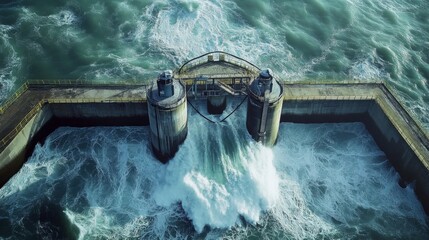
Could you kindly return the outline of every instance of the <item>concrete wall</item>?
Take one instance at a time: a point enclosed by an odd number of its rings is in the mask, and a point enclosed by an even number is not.
[[[402,180],[405,184],[410,183],[415,183],[415,191],[427,213],[429,214],[429,172],[419,159],[411,148],[397,130],[377,103],[373,102],[368,109],[368,115],[365,121],[367,128],[376,142],[380,149],[384,151],[389,160],[401,176]]]
[[[269,103],[267,111],[266,116],[263,116],[263,110],[264,102],[262,102],[249,95],[248,100],[246,121],[246,125],[247,129],[250,134],[256,141],[260,141],[267,146],[271,146],[275,144],[277,140],[279,127],[282,111],[282,98],[272,103]],[[265,134],[260,136],[260,130],[265,128]]]
[[[34,146],[37,142],[34,141],[42,128],[44,127],[47,122],[51,120],[53,116],[51,110],[49,106],[45,105],[42,108],[24,127],[10,143],[0,154],[0,186],[3,186],[21,167],[27,158],[28,153],[33,151]]]
[[[58,121],[58,125],[77,126],[114,126],[137,125],[147,125],[149,122],[147,108],[147,102],[143,103],[60,103],[50,104],[53,115]]]
[[[319,123],[328,122],[353,122],[362,121],[373,101],[369,100],[349,101],[351,100],[286,100],[283,102],[282,115],[281,120],[287,122]]]

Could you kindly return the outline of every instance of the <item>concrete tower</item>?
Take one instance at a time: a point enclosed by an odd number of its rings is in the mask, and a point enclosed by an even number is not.
[[[246,124],[248,131],[255,140],[261,142],[266,145],[270,146],[274,145],[277,139],[283,101],[283,88],[279,82],[273,79],[271,69],[266,69],[261,71],[259,75],[250,85],[248,91],[248,96],[247,117]]]
[[[161,162],[165,163],[174,156],[177,151],[180,144],[186,139],[187,133],[187,111],[186,88],[183,83],[180,82],[173,79],[172,72],[173,71],[167,70],[160,74],[158,80],[148,90],[147,96],[148,100],[148,110],[152,148],[155,155]]]
[[[209,114],[223,114],[221,113],[225,110],[227,101],[226,96],[227,95],[219,95],[217,96],[208,96],[207,101],[207,109]]]

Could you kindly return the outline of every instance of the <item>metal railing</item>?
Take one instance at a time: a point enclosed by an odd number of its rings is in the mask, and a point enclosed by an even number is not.
[[[110,99],[102,98],[51,98],[44,100],[48,103],[53,104],[74,103],[134,103],[145,102],[147,98],[114,98]]]
[[[200,65],[210,62],[221,61],[230,63],[245,69],[250,72],[257,73],[260,71],[260,68],[248,61],[239,57],[226,52],[220,51],[213,51],[194,58],[186,62],[181,66],[177,72],[178,74],[182,74],[191,68]]]
[[[47,101],[43,99],[44,100],[39,101],[26,115],[15,127],[12,131],[7,134],[0,142],[0,149],[2,149],[12,140],[18,135],[32,118],[40,111]]]
[[[310,85],[342,85],[357,84],[361,84],[363,85],[368,84],[387,84],[382,80],[367,81],[357,80],[344,80],[340,81],[330,80],[320,80],[316,81],[312,80],[308,79],[310,80],[298,80],[294,81],[288,80],[280,81],[284,85],[295,85],[299,84]]]
[[[122,82],[103,82],[103,83],[87,80],[78,79],[74,80],[64,79],[60,80],[58,79],[42,80],[36,79],[32,79],[27,81],[18,88],[0,107],[0,115],[4,113],[7,109],[9,107],[25,92],[31,87],[44,86],[70,86],[68,87],[77,86],[98,86],[103,87],[112,86],[116,87],[125,86],[143,86],[147,87],[151,84],[147,83],[142,83],[141,81],[133,80],[126,81]]]
[[[237,79],[241,78],[246,79],[252,79],[256,76],[253,74],[205,74],[202,76],[208,79]],[[181,74],[183,75],[179,75],[176,79],[179,79],[183,81],[192,81],[201,77],[201,75],[197,74]]]
[[[372,95],[357,95],[353,96],[347,95],[336,96],[328,95],[330,96],[325,95],[311,96],[286,96],[285,94],[284,99],[285,100],[304,100],[308,101],[315,100],[372,100],[376,99],[376,96]]]
[[[388,83],[384,83],[384,85],[388,91],[393,97],[400,106],[401,107],[403,111],[405,111],[408,116],[413,120],[416,125],[425,136],[428,140],[429,138],[429,130],[425,128],[419,120],[415,118],[415,114],[410,111],[409,108],[404,105],[398,96],[395,89]]]
[[[340,81],[326,80],[317,81],[307,80],[300,80],[296,81],[285,81],[281,83],[286,86],[289,85],[303,84],[306,85],[338,85],[361,84],[363,85],[368,84],[379,84],[385,86],[388,91],[399,104],[400,106],[414,122],[419,129],[425,136],[429,140],[429,130],[424,127],[418,118],[416,118],[415,114],[410,111],[408,107],[405,106],[398,96],[397,92],[394,87],[390,86],[392,85],[386,81],[380,80],[371,81],[353,80]],[[307,96],[299,98],[300,97],[290,97],[297,100],[317,100],[316,98],[310,99]],[[360,100],[358,99],[342,98],[337,100]],[[321,101],[323,96],[318,96]],[[286,96],[285,99],[289,99]]]
[[[120,82],[106,82],[102,83],[89,80],[81,80],[83,79],[71,80],[64,79],[62,80],[57,79],[45,80],[33,79],[27,81],[18,88],[15,93],[10,96],[0,107],[0,114],[4,113],[8,107],[26,91],[27,91],[29,87],[34,86],[52,85],[59,86],[125,86],[144,86],[148,87],[151,83],[142,83],[142,81],[132,80]],[[283,85],[300,84],[318,85],[323,84],[334,84],[338,85],[345,84],[357,84],[380,83],[384,83],[381,81],[374,82],[356,81],[328,81],[318,82],[306,80],[302,80],[300,81],[290,81],[282,82]],[[252,79],[250,78],[254,76],[250,74],[245,76],[241,75],[229,75],[224,78],[235,78],[240,77]],[[187,86],[192,85],[194,82],[192,78],[181,79]],[[191,76],[195,78],[199,76]],[[209,55],[206,54],[202,56]]]
[[[121,86],[141,86],[148,85],[151,83],[144,82],[137,80],[132,80],[110,81],[105,81],[101,82],[92,80],[80,79],[31,79],[26,82],[29,86],[34,85],[45,85],[68,86]]]
[[[16,92],[5,101],[0,107],[0,114],[3,114],[9,106],[13,104],[13,102],[21,96],[24,92],[28,90],[28,85],[29,84],[25,83],[20,87],[18,88]]]

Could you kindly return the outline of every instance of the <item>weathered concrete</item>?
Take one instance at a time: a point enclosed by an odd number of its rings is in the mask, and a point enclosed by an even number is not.
[[[374,100],[284,100],[283,104],[281,121],[290,122],[307,122],[316,123],[339,122],[353,122],[362,121],[367,114],[369,106],[373,104]]]
[[[282,108],[283,100],[283,88],[279,82],[272,79],[272,77],[263,78],[262,74],[250,84],[248,94],[248,101],[246,121],[246,127],[251,136],[257,141],[269,146],[273,146],[277,139]]]
[[[178,81],[173,81],[174,95],[164,97],[160,96],[157,85],[155,83],[148,91],[148,109],[151,134],[151,142],[153,151],[159,160],[165,163],[174,156],[177,151],[179,146],[186,138],[188,129],[187,126],[187,101],[185,92],[186,88],[183,84]]]
[[[223,114],[221,113],[225,110],[227,101],[226,95],[221,95],[217,96],[208,96],[207,99],[207,109],[209,114]]]

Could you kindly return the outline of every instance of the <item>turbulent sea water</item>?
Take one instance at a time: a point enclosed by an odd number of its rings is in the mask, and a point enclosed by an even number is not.
[[[92,128],[60,128],[50,135],[43,145],[38,145],[33,155],[20,171],[0,191],[0,237],[13,239],[40,238],[54,239],[67,236],[84,239],[152,238],[309,239],[315,238],[342,239],[429,239],[428,220],[410,185],[403,189],[397,184],[399,177],[361,123],[305,125],[282,123],[277,145],[271,150],[253,142],[245,130],[242,111],[235,114],[224,124],[211,125],[190,111],[189,135],[174,159],[167,165],[160,164],[151,156],[148,127]],[[349,80],[373,81],[381,79],[390,84],[410,111],[429,129],[429,2],[425,0],[346,0],[330,1],[314,0],[294,1],[222,0],[216,1],[202,0],[160,1],[134,0],[122,1],[106,0],[84,1],[78,0],[14,1],[2,0],[0,4],[0,101],[4,100],[27,79],[88,79],[96,82],[136,80],[149,83],[160,70],[179,67],[184,61],[209,51],[224,50],[248,60],[261,67],[271,67],[282,80],[310,79],[342,81]]]

